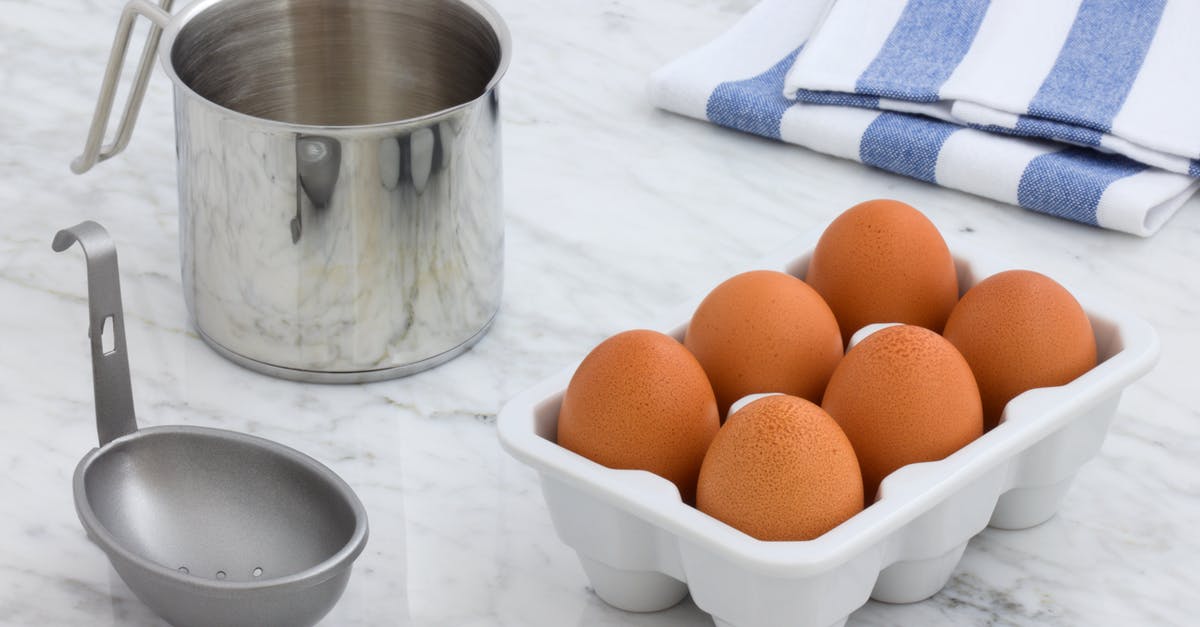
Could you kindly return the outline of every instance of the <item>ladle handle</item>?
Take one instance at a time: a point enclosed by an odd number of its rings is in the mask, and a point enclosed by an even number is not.
[[[116,248],[106,230],[96,222],[86,221],[57,233],[51,245],[55,251],[62,252],[78,241],[83,249],[86,260],[90,322],[89,330],[92,358],[95,405],[99,440],[101,447],[116,438],[138,430],[133,407],[129,367],[128,363]],[[104,339],[106,324],[110,329],[112,340],[111,349],[106,351]]]
[[[161,0],[160,5],[156,6],[148,0],[129,0],[122,12],[83,153],[72,161],[71,168],[74,173],[82,174],[99,162],[116,155],[127,146],[144,97],[162,30],[169,23],[172,0]],[[112,144],[102,146],[133,26],[139,14],[152,21],[127,101]]]

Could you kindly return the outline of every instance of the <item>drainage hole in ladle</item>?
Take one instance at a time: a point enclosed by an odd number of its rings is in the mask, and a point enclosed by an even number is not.
[[[260,567],[256,567],[252,572],[252,576],[256,578],[260,577],[263,573],[263,569]]]
[[[219,580],[224,580],[227,576],[225,571],[218,571],[216,574],[216,579]]]

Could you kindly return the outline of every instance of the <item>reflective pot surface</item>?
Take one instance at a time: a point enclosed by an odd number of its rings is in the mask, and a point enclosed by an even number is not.
[[[509,33],[494,10],[477,0],[199,0],[170,17],[136,0],[128,8],[162,26],[161,63],[174,85],[180,204],[180,241],[183,286],[188,308],[200,335],[222,354],[252,369],[292,379],[342,382],[375,380],[408,374],[439,364],[468,348],[488,327],[500,304],[503,256],[500,135],[497,84],[509,64]]]
[[[201,335],[228,356],[259,371],[299,379],[366,380],[408,374],[451,358],[480,336],[499,307],[502,281],[503,229],[497,79],[506,53],[490,15],[464,3],[429,0],[223,0],[185,10],[174,38],[169,30],[163,50],[174,69],[183,285],[188,306]]]

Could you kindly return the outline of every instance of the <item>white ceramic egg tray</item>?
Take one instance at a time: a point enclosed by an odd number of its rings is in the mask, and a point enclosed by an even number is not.
[[[843,625],[849,614],[870,598],[891,603],[917,602],[935,594],[948,582],[970,538],[988,526],[1021,530],[1051,518],[1080,467],[1098,452],[1124,388],[1149,371],[1158,357],[1158,339],[1150,324],[1067,284],[1088,314],[1096,336],[1100,365],[1065,386],[1030,390],[1009,402],[999,426],[943,460],[904,466],[883,480],[878,499],[865,510],[812,541],[774,542],[759,541],[683,503],[674,484],[649,472],[610,469],[556,445],[557,417],[563,393],[578,363],[524,392],[506,404],[498,419],[499,438],[508,452],[540,473],[545,499],[560,539],[576,551],[597,595],[612,606],[635,612],[666,610],[688,595],[722,627],[822,627]],[[748,269],[778,269],[803,278],[819,232],[801,238]],[[1018,266],[998,264],[950,240],[962,292],[987,276]],[[705,294],[699,294],[664,325],[650,326],[681,339],[687,320]]]

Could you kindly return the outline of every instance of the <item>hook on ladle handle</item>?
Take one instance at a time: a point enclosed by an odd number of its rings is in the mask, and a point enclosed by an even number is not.
[[[89,334],[92,357],[94,392],[98,437],[101,446],[117,438],[137,431],[137,425],[133,404],[125,335],[116,248],[107,231],[96,222],[86,221],[72,227],[61,230],[55,235],[52,246],[55,251],[62,253],[77,241],[83,250],[87,267],[89,314]],[[111,350],[106,351],[104,345],[105,326],[110,326],[113,341]]]

